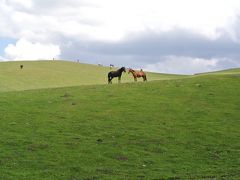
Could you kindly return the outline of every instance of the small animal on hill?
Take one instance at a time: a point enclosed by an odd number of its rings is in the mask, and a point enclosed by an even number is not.
[[[23,65],[20,65],[20,69],[23,69]]]
[[[129,73],[133,73],[132,74],[134,78],[135,83],[137,81],[137,77],[138,78],[142,77],[143,79],[143,81],[147,81],[147,78],[145,72],[143,72],[142,68],[140,71],[136,71],[130,68],[128,71],[128,75]]]
[[[110,64],[110,69],[111,69],[115,66],[113,64]]]
[[[118,83],[122,82],[121,81],[122,72],[126,72],[126,71],[125,67],[122,67],[116,71],[110,71],[108,74],[108,84],[110,84],[111,83],[112,85],[112,80],[114,77],[118,77]]]

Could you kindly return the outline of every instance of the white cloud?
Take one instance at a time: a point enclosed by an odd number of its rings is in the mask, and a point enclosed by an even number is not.
[[[157,32],[168,31],[174,29],[176,27],[194,31],[201,34],[205,35],[210,38],[216,38],[218,35],[217,29],[224,28],[224,26],[228,25],[230,19],[234,17],[237,9],[240,7],[240,1],[231,0],[227,3],[223,0],[183,0],[180,1],[176,0],[141,0],[143,1],[135,0],[123,0],[118,2],[110,0],[97,1],[101,9],[95,12],[98,16],[94,17],[103,23],[104,32],[108,33],[108,38],[118,38],[123,37],[125,33],[143,31],[147,29]],[[91,13],[95,14],[92,10]]]
[[[32,7],[33,3],[33,1],[31,0],[7,0],[6,3],[7,4],[11,6],[14,6],[14,8],[28,8],[28,9]]]
[[[9,44],[5,49],[6,58],[14,60],[36,60],[40,59],[44,60],[47,59],[58,58],[61,53],[59,46],[51,44],[32,43],[32,42],[29,41],[24,39],[19,39],[21,40],[17,41],[16,45],[12,44]]]
[[[226,2],[225,0],[180,0],[182,1],[174,0],[123,0],[119,1],[115,0],[77,0],[73,1],[55,0],[46,1],[42,0],[8,0],[6,1],[0,0],[0,23],[7,25],[8,32],[12,32],[9,36],[34,40],[38,39],[42,41],[46,41],[56,33],[69,37],[74,37],[77,39],[86,39],[108,41],[118,41],[125,37],[130,33],[136,33],[149,30],[159,33],[171,30],[175,28],[180,28],[193,31],[205,35],[210,38],[216,38],[220,35],[218,30],[224,28],[230,24],[240,6],[240,0],[230,0]],[[4,29],[0,28],[0,34]]]
[[[126,48],[116,54],[109,52],[104,52],[104,48],[99,48],[99,52],[95,52],[89,44],[97,44],[102,47],[107,43],[118,45],[136,36],[137,37],[146,34],[151,34],[153,39],[160,37],[160,42],[163,35],[176,29],[180,29],[189,33],[189,38],[182,38],[183,42],[182,46],[184,50],[182,53],[173,53],[179,51],[179,46],[174,46],[175,34],[165,41],[166,45],[159,47],[159,44],[154,44],[154,41],[147,47],[143,49],[138,48],[142,44],[133,44],[134,55],[143,60],[142,64],[151,64],[151,69],[158,65],[157,71],[162,70],[160,65],[166,64],[165,68],[172,67],[178,63],[179,67],[171,68],[171,72],[179,72],[182,62],[190,71],[185,73],[205,71],[209,69],[213,69],[215,65],[206,64],[207,61],[213,62],[214,56],[218,57],[225,53],[218,52],[219,56],[215,53],[219,49],[214,42],[219,39],[227,40],[220,42],[225,45],[223,49],[227,51],[229,46],[226,42],[240,42],[238,13],[240,9],[240,0],[180,0],[115,0],[13,0],[0,0],[0,37],[11,38],[19,41],[14,45],[10,45],[5,49],[5,53],[6,58],[15,59],[49,59],[62,56],[66,59],[84,58],[86,61],[99,61],[100,55],[102,55],[102,61],[108,62],[104,58],[111,54],[111,59],[117,60],[116,64],[124,64],[123,56],[132,56],[126,52],[132,52]],[[201,39],[199,44],[199,39],[195,39],[191,47],[185,46],[184,42],[194,39],[193,35],[200,36],[210,40],[211,49],[218,49],[213,53],[211,50],[199,49],[199,54],[193,52],[191,57],[191,52],[199,46],[201,47]],[[159,65],[155,64],[151,59],[156,59],[160,56],[168,56],[169,58],[171,53],[180,59],[179,62],[172,60],[167,62],[166,59],[160,60]],[[229,49],[234,56],[239,49],[234,44]],[[129,64],[139,63],[134,57]],[[169,50],[165,54],[161,54],[165,49]],[[194,63],[187,58],[195,59]],[[203,60],[196,60],[199,56]],[[83,47],[80,51],[78,47]],[[149,53],[144,53],[147,49]],[[206,56],[201,56],[204,52]]]
[[[155,72],[167,73],[184,74],[192,74],[202,72],[207,72],[222,69],[218,66],[219,60],[217,59],[204,59],[200,58],[184,57],[172,56],[168,56],[163,58],[165,59],[157,63],[151,64],[146,65],[145,70]]]

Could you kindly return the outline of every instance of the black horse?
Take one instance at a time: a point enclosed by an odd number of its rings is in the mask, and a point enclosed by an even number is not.
[[[112,85],[112,80],[114,77],[118,77],[118,82],[120,83],[123,70],[125,73],[126,71],[125,67],[123,67],[121,68],[116,71],[112,71],[108,73],[108,84],[110,84],[111,83]]]

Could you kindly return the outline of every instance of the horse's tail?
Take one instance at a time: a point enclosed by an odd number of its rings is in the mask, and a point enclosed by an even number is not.
[[[111,81],[111,72],[109,72],[107,77],[108,79],[108,85]]]

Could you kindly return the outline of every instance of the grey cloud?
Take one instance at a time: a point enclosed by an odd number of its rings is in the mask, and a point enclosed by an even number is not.
[[[90,3],[85,0],[66,0],[68,1],[62,0],[52,0],[46,1],[38,0],[34,0],[33,2],[33,6],[31,9],[31,14],[48,14],[56,15],[56,13],[58,14],[65,13],[66,15],[74,15],[75,12],[76,14],[76,9],[78,9],[78,12],[81,12],[81,9],[85,7],[94,7],[94,5]],[[74,16],[72,16],[73,19]]]
[[[69,1],[61,0],[46,0],[48,1],[40,0],[33,0],[32,2],[32,6],[30,7],[23,6],[22,3],[10,0],[6,0],[5,2],[6,4],[7,5],[13,8],[17,11],[34,14],[44,13],[48,12],[48,13],[52,11],[52,12],[70,8],[74,8],[78,7],[79,8],[89,6],[94,6],[91,4],[85,0],[67,0]]]
[[[197,57],[208,58],[218,56],[226,56],[238,54],[240,50],[240,44],[231,40],[229,37],[223,36],[215,40],[211,40],[203,36],[186,31],[182,30],[174,30],[174,31],[163,33],[158,35],[150,32],[146,33],[142,35],[135,36],[129,39],[116,44],[114,43],[103,44],[101,43],[95,43],[91,45],[91,50],[96,53],[112,54],[113,55],[130,55],[153,56],[162,56],[172,54],[170,55],[185,56],[192,56]]]
[[[32,6],[24,6],[23,3],[10,0],[6,0],[6,5],[7,5],[13,9],[13,11],[17,12],[21,12],[28,15],[37,17],[39,19],[43,17],[49,18],[53,17],[55,18],[59,18],[59,21],[63,23],[65,22],[74,21],[74,22],[86,25],[93,26],[97,26],[100,24],[97,21],[84,16],[82,18],[81,13],[82,9],[87,7],[96,8],[96,6],[88,1],[86,0],[67,0],[69,1],[61,0],[50,0],[46,1],[42,0],[36,0],[32,1]]]
[[[85,33],[76,35],[77,32],[72,34],[67,32],[75,28],[69,26],[68,22],[75,22],[72,24],[79,24],[95,27],[101,25],[101,22],[84,14],[83,8],[89,7],[94,8],[99,8],[87,0],[33,0],[33,6],[24,6],[21,1],[4,0],[3,2],[7,4],[10,8],[4,9],[0,4],[1,13],[0,22],[0,26],[4,27],[0,32],[3,37],[7,36],[19,39],[23,37],[39,43],[52,43],[60,46],[62,55],[61,56],[62,59],[76,60],[78,59],[83,62],[92,63],[101,63],[106,65],[114,63],[119,66],[125,65],[126,66],[143,67],[149,64],[155,64],[161,62],[169,62],[169,57],[173,57],[180,61],[184,61],[184,56],[190,61],[199,58],[204,60],[214,59],[218,59],[216,66],[219,68],[237,67],[239,65],[240,53],[240,16],[236,16],[236,20],[228,28],[231,32],[227,32],[223,29],[219,29],[220,37],[212,41],[206,37],[196,33],[182,29],[175,29],[169,32],[157,33],[146,30],[146,32],[126,35],[126,38],[118,42],[90,41]],[[17,11],[20,11],[30,16],[33,20],[28,23],[17,23],[16,18],[9,16]],[[174,62],[173,64],[177,66],[178,62]],[[161,63],[165,65],[170,63]],[[51,27],[52,21],[54,25]]]
[[[71,6],[75,7],[79,5],[88,5],[87,1],[81,0],[67,0],[69,1],[61,0],[50,0],[46,1],[40,0],[34,0],[33,2],[35,7],[48,8],[58,8],[60,7],[65,8]]]
[[[240,30],[239,32],[240,26],[240,11],[236,17],[235,22],[233,24],[233,32],[235,37],[238,42],[240,42]]]
[[[129,38],[117,43],[95,42],[88,42],[90,41],[83,42],[75,40],[71,41],[70,46],[65,46],[66,42],[62,47],[63,58],[68,58],[72,59],[81,58],[96,63],[100,60],[107,63],[114,61],[118,64],[123,63],[129,65],[138,63],[140,65],[151,63],[155,63],[161,61],[163,61],[165,56],[176,56],[198,58],[209,59],[213,58],[217,58],[224,59],[224,58],[231,59],[238,62],[239,55],[240,49],[240,44],[234,41],[224,33],[219,38],[215,40],[211,40],[201,35],[190,32],[183,30],[177,29],[173,31],[160,34],[155,34],[151,32],[146,32],[143,34],[133,35]]]

